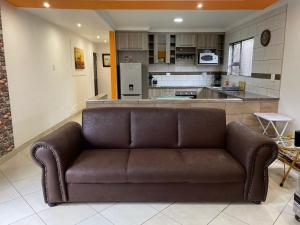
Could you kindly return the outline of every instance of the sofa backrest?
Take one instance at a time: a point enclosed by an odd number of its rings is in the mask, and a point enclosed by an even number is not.
[[[149,148],[224,148],[225,144],[226,120],[225,111],[220,109],[180,109],[158,108],[99,108],[95,109],[87,109],[83,111],[83,117],[82,121],[83,127],[83,136],[88,145],[92,148],[107,149]]]

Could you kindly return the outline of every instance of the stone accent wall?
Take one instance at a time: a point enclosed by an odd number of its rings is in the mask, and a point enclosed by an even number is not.
[[[14,146],[12,123],[10,104],[9,98],[8,85],[7,77],[5,60],[4,53],[4,47],[2,31],[1,10],[0,8],[0,157],[4,155],[13,150]]]

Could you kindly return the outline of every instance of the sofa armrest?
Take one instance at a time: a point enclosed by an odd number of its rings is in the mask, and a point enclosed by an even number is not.
[[[278,148],[275,142],[271,139],[259,134],[242,124],[238,122],[231,122],[227,127],[227,142],[226,147],[228,152],[238,161],[239,161],[244,168],[246,173],[246,177],[244,193],[245,200],[252,201],[265,201],[266,199],[268,187],[268,166],[276,159],[278,152]]]
[[[50,134],[41,139],[33,145],[31,153],[34,160],[39,164],[43,171],[42,178],[42,183],[44,195],[45,202],[50,203],[58,203],[67,201],[67,194],[65,182],[65,173],[67,169],[80,153],[82,144],[81,126],[74,122],[69,122],[60,128],[56,130]]]

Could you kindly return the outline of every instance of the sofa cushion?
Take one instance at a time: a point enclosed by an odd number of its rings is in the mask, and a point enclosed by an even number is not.
[[[193,110],[180,110],[178,113],[178,140],[180,148],[225,148],[226,126],[226,118],[224,110],[216,109],[197,109]]]
[[[177,116],[177,111],[168,109],[134,109],[131,113],[131,132],[132,148],[176,148],[178,147]]]
[[[129,148],[131,143],[130,136],[130,109],[121,108],[117,109],[107,108],[103,108],[99,109],[89,109],[83,111],[83,128],[82,130],[83,136],[88,145],[89,148],[125,148]]]
[[[126,171],[129,154],[129,150],[108,150],[86,150],[81,153],[77,159],[73,164],[66,172],[66,179],[67,183],[127,183],[127,173]]]
[[[128,163],[128,181],[132,183],[159,183],[178,182],[201,183],[208,183],[241,182],[245,180],[245,175],[243,167],[235,160],[223,149],[189,149],[175,150],[148,149],[144,150],[133,150],[131,151]]]

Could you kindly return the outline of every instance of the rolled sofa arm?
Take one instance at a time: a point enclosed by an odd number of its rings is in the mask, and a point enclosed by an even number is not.
[[[268,187],[268,166],[276,159],[278,152],[278,148],[276,144],[273,140],[262,135],[257,133],[244,125],[238,122],[231,122],[227,127],[227,150],[235,159],[239,161],[244,168],[246,173],[246,179],[245,183],[244,196],[245,200],[258,202],[267,200],[266,199]]]
[[[67,169],[79,154],[81,150],[82,143],[81,126],[74,122],[69,122],[60,128],[36,142],[32,147],[31,152],[33,159],[39,164],[43,171],[42,178],[42,184],[45,202],[48,203],[59,203],[67,201],[67,194],[65,182],[65,173]]]

